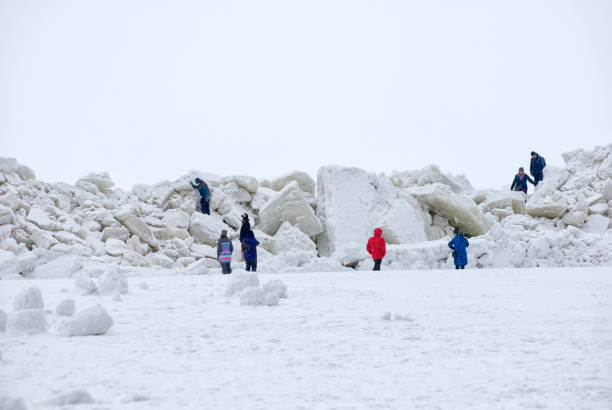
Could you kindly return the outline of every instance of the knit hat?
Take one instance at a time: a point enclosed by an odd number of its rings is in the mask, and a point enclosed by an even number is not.
[[[522,171],[524,172],[524,168],[522,167],[520,167],[519,170],[519,172]]]
[[[538,155],[535,151],[532,151],[531,154],[531,156]]]
[[[195,182],[199,184],[199,183],[204,182],[198,177],[196,177],[195,180]]]

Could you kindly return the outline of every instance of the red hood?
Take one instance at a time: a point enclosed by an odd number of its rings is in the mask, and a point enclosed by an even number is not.
[[[374,236],[377,237],[381,237],[382,233],[382,229],[380,228],[376,228],[374,231]]]

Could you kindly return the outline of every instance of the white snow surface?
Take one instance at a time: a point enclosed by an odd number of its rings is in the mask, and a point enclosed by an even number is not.
[[[134,288],[117,303],[104,296],[82,295],[72,288],[72,279],[31,279],[28,283],[43,290],[47,304],[53,306],[70,296],[80,307],[102,302],[114,320],[112,331],[103,336],[63,338],[52,330],[61,318],[48,314],[50,332],[33,335],[8,333],[1,336],[0,397],[22,398],[28,408],[46,408],[47,403],[85,403],[75,391],[86,391],[100,409],[152,408],[167,409],[236,408],[247,409],[348,408],[363,409],[436,408],[449,409],[462,408],[560,408],[604,409],[612,403],[612,278],[609,267],[582,268],[429,270],[367,272],[303,273],[282,276],[292,295],[276,308],[241,306],[238,298],[224,296],[227,277],[219,274],[192,276],[161,276],[150,268],[142,270],[150,289]],[[24,281],[5,280],[0,287],[0,308],[9,310]],[[273,274],[260,274],[263,283],[279,277]]]

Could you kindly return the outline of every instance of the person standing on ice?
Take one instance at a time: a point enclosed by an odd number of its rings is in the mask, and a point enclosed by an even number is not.
[[[200,195],[201,212],[210,215],[210,202],[211,194],[209,189],[205,181],[201,180],[200,178],[196,178],[195,181],[196,184],[191,183],[192,188],[198,190]]]
[[[520,167],[517,174],[515,176],[513,182],[511,186],[511,190],[516,191],[521,191],[527,194],[528,188],[527,181],[535,185],[537,184],[524,172],[524,168]]]
[[[367,252],[371,255],[374,261],[374,271],[380,271],[381,264],[382,260],[386,254],[386,245],[385,241],[382,237],[382,229],[377,227],[374,231],[374,235],[368,240],[366,248]]]
[[[465,269],[465,267],[468,263],[467,252],[467,247],[469,247],[469,242],[465,236],[463,231],[459,231],[455,237],[448,243],[449,248],[453,250],[454,262],[456,269]]]
[[[217,258],[221,266],[222,272],[224,274],[229,274],[232,272],[231,265],[231,261],[233,250],[233,246],[230,240],[227,236],[227,230],[222,230],[221,235],[218,241],[217,248]]]
[[[242,242],[242,247],[244,251],[244,257],[246,264],[246,271],[256,272],[257,266],[257,247],[259,243],[256,239],[252,230],[250,230],[245,236]]]
[[[530,173],[533,176],[534,180],[533,184],[537,186],[538,183],[543,180],[543,170],[546,166],[545,159],[535,152],[533,151],[531,152]]]
[[[247,213],[245,213],[241,215],[242,221],[242,223],[239,235],[239,240],[241,244],[241,261],[245,261],[245,250],[243,245],[242,245],[244,240],[247,235],[251,230],[250,222],[249,221],[249,217]]]

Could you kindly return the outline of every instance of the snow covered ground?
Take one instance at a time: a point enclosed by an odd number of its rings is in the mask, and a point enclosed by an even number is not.
[[[563,408],[600,409],[612,407],[612,270],[608,267],[587,268],[428,270],[371,272],[303,273],[289,275],[259,274],[260,283],[279,278],[288,286],[288,297],[277,306],[241,306],[238,296],[224,296],[228,277],[215,274],[192,276],[129,276],[129,292],[121,295],[83,295],[75,289],[73,279],[3,280],[0,289],[0,310],[13,311],[13,300],[20,290],[35,285],[42,291],[49,331],[33,335],[0,333],[0,396],[22,398],[27,408],[48,408],[48,403],[82,402],[70,408],[146,409],[199,409],[434,408]],[[63,319],[54,308],[68,297],[76,302],[76,313],[100,303],[113,319],[114,325],[105,336],[64,337],[56,330]],[[86,404],[91,396],[95,404]]]

